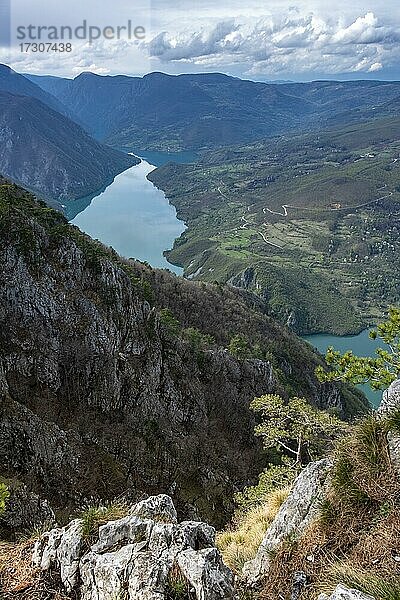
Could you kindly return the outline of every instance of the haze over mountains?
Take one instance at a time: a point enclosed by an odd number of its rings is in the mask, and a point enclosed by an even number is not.
[[[400,83],[369,81],[343,82],[325,81],[302,84],[293,83],[278,85],[242,80],[217,73],[173,76],[160,73],[151,73],[143,77],[101,76],[90,73],[83,73],[73,80],[51,77],[29,76],[30,80],[64,104],[77,120],[85,125],[89,132],[100,140],[119,148],[158,150],[189,150],[248,142],[273,135],[323,127],[365,119],[372,111],[388,115],[399,104]]]

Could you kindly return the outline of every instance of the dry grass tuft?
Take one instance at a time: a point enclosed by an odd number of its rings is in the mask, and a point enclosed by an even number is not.
[[[379,600],[400,600],[400,480],[391,463],[386,440],[387,426],[385,422],[374,417],[367,417],[353,428],[349,436],[339,443],[334,456],[334,465],[331,484],[326,499],[321,507],[319,519],[314,522],[300,539],[285,542],[273,558],[268,576],[268,583],[261,594],[262,600],[275,600],[280,597],[286,598],[290,592],[292,577],[295,571],[304,571],[308,578],[308,584],[300,596],[301,600],[315,600],[321,592],[331,593],[338,583],[359,589]]]
[[[251,510],[238,519],[232,528],[217,535],[217,545],[220,550],[227,565],[231,568],[233,572],[239,575],[241,573],[244,563],[254,558],[268,527],[275,517],[280,507],[287,497],[289,493],[289,489],[275,490],[269,494],[264,504]]]
[[[340,583],[350,588],[354,588],[371,596],[377,600],[399,600],[400,596],[400,580],[398,576],[391,575],[387,576],[380,573],[367,571],[361,567],[354,563],[344,562],[338,562],[330,567],[327,571],[324,579],[318,587],[318,592],[330,594],[335,587]]]
[[[10,543],[0,542],[0,596],[2,600],[67,600],[67,597],[60,592],[60,585],[57,577],[51,575],[44,577],[40,570],[33,567],[32,562],[32,554],[35,538],[31,537],[18,543]]]

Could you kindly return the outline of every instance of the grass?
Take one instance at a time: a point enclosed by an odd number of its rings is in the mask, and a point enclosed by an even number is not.
[[[178,565],[175,562],[168,574],[165,593],[166,600],[189,600],[194,597],[190,592],[190,585],[188,581],[184,576],[181,571]]]
[[[400,409],[394,411],[388,416],[387,420],[387,424],[390,431],[395,433],[400,434]]]
[[[237,574],[241,573],[244,563],[254,558],[268,527],[275,517],[280,507],[288,495],[289,491],[286,487],[285,489],[274,491],[269,494],[263,505],[252,509],[237,520],[236,524],[232,528],[217,535],[216,543],[227,565]]]
[[[261,595],[262,600],[276,600],[280,594],[284,597],[291,584],[291,576],[296,571],[305,571],[308,577],[308,584],[300,596],[301,600],[315,600],[321,592],[330,594],[339,583],[362,591],[373,596],[377,600],[400,600],[400,568],[395,556],[400,555],[400,480],[391,463],[387,445],[387,433],[391,425],[390,421],[369,414],[353,426],[349,434],[339,442],[333,456],[334,464],[330,485],[325,499],[320,508],[319,515],[295,545],[283,544],[274,555],[268,575],[268,582]]]
[[[332,477],[332,497],[338,506],[351,507],[355,504],[370,505],[385,501],[400,489],[396,474],[391,464],[387,446],[387,436],[389,424],[373,415],[364,418],[355,425],[351,436],[345,438],[337,448],[335,458],[335,464]]]
[[[44,576],[39,569],[34,568],[32,564],[32,553],[34,544],[38,536],[32,534],[28,539],[24,539],[16,543],[0,542],[0,596],[2,600],[14,600],[18,598],[22,600],[71,600],[60,592],[60,583],[57,577],[54,573],[49,573]]]
[[[99,527],[110,521],[121,519],[129,514],[129,507],[124,501],[115,501],[105,505],[89,506],[80,516],[82,523],[82,533],[83,537],[89,545],[94,542],[98,533]]]
[[[358,590],[371,596],[377,600],[399,600],[400,596],[400,578],[395,576],[387,578],[366,571],[361,568],[358,568],[345,562],[332,565],[328,570],[325,579],[319,587],[319,592],[330,594],[339,583],[349,588]]]

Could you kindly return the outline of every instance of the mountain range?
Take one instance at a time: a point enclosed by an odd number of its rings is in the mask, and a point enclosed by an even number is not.
[[[64,201],[94,194],[109,184],[116,175],[138,161],[126,153],[144,150],[201,150],[236,144],[248,143],[273,136],[313,130],[395,114],[399,105],[400,87],[399,82],[326,82],[273,84],[242,80],[218,73],[173,76],[160,73],[151,73],[143,77],[101,76],[91,73],[82,73],[74,79],[18,74],[3,64],[0,68],[0,91],[2,95],[3,148],[0,169],[4,175],[25,186],[59,208]]]
[[[30,80],[59,101],[98,139],[117,148],[151,150],[189,150],[244,143],[274,135],[319,128],[365,119],[373,110],[378,115],[389,114],[399,106],[400,82],[361,81],[349,82],[324,81],[308,83],[271,84],[244,80],[217,73],[173,76],[155,72],[141,77],[115,76],[101,76],[91,73],[82,73],[73,80],[42,76],[28,76]]]

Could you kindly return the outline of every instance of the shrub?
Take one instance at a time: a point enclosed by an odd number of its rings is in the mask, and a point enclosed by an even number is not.
[[[175,336],[179,335],[181,330],[181,326],[179,322],[175,317],[171,310],[167,308],[164,308],[159,311],[159,317],[161,323],[169,334]]]
[[[204,334],[196,328],[190,327],[185,329],[183,333],[185,338],[190,344],[191,348],[194,352],[201,352],[207,349],[215,343],[215,339],[209,334]]]
[[[229,344],[228,349],[229,353],[236,358],[241,359],[245,359],[249,358],[251,354],[250,345],[248,341],[241,335],[235,335],[231,340]]]
[[[259,506],[264,503],[273,491],[289,487],[292,483],[296,475],[296,470],[287,465],[270,465],[264,472],[260,474],[258,483],[254,486],[250,486],[235,495],[235,502],[237,505],[240,513],[244,513]]]
[[[0,483],[0,517],[4,514],[6,507],[7,502],[9,498],[10,494],[8,487],[3,483]]]
[[[376,357],[356,357],[351,350],[343,354],[329,347],[326,356],[326,361],[330,370],[326,371],[323,367],[317,367],[316,374],[321,382],[342,381],[357,384],[369,384],[371,388],[377,390],[387,388],[400,374],[400,308],[390,307],[387,321],[380,324],[369,334],[372,339],[380,338],[385,346],[376,350]]]

